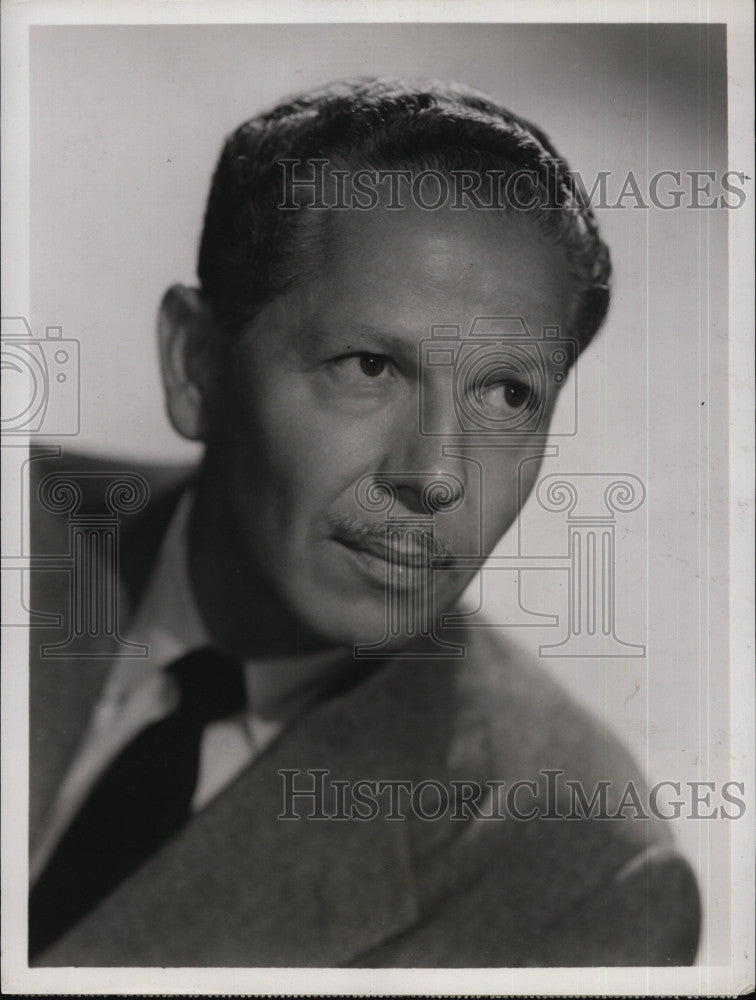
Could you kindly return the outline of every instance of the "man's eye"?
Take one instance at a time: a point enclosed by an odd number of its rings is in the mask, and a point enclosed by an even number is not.
[[[390,369],[391,359],[385,355],[366,352],[355,352],[335,358],[335,363],[345,376],[360,380],[371,379],[375,380],[385,375]]]
[[[363,374],[369,377],[374,378],[383,374],[387,367],[388,360],[385,356],[364,353],[356,356],[359,360],[359,366]]]
[[[504,402],[514,409],[519,409],[527,404],[531,395],[531,387],[524,383],[512,380],[508,380],[501,385],[500,389],[503,395]]]
[[[529,383],[518,379],[495,376],[483,381],[477,393],[479,405],[501,412],[521,409],[533,403],[533,389]]]

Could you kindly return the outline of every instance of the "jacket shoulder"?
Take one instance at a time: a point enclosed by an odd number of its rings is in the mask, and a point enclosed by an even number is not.
[[[641,771],[610,725],[574,699],[560,682],[531,654],[525,654],[516,646],[506,644],[492,629],[478,629],[468,641],[469,649],[463,687],[471,692],[476,701],[484,706],[491,755],[496,763],[519,768],[525,777],[528,771],[564,770],[564,777],[587,782],[605,780],[617,784],[633,780],[641,790],[645,783]],[[584,669],[593,670],[590,662]]]
[[[537,777],[542,770],[564,770],[564,777],[582,781],[607,780],[615,784],[632,780],[640,789],[644,787],[642,775],[634,760],[608,725],[576,701],[535,658],[502,639],[495,628],[473,628],[444,633],[444,638],[457,643],[464,649],[462,657],[398,667],[394,699],[409,741],[418,734],[412,720],[422,716],[428,720],[421,736],[424,748],[418,751],[425,762],[435,761],[472,778],[486,775],[522,779]]]
[[[453,638],[465,645],[465,656],[457,662],[429,664],[405,670],[404,697],[397,697],[407,760],[418,759],[417,781],[435,778],[446,787],[450,807],[440,823],[412,815],[408,825],[421,908],[441,939],[447,921],[449,933],[466,920],[473,936],[457,953],[499,965],[509,943],[533,965],[658,964],[692,961],[698,938],[698,891],[689,865],[675,851],[667,823],[651,813],[644,777],[630,754],[607,725],[577,703],[543,667],[494,635],[493,628],[459,631]],[[601,923],[608,911],[613,911],[612,924]],[[571,948],[556,946],[570,940]]]

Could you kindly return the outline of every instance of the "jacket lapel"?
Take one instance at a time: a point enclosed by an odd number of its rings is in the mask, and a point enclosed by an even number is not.
[[[186,826],[182,832],[42,957],[40,965],[340,966],[411,925],[419,917],[410,864],[405,822],[323,819],[280,819],[285,806],[282,770],[294,771],[296,789],[316,787],[308,770],[327,769],[332,780],[391,779],[402,773],[394,730],[389,666],[342,695],[313,707],[286,731],[283,737]],[[322,810],[332,816],[336,809],[327,775]],[[300,798],[294,809],[304,818],[317,800]]]

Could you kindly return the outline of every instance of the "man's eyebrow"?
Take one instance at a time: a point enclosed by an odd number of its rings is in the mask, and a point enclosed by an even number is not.
[[[370,341],[370,347],[375,347],[375,352],[401,356],[413,359],[417,358],[420,340],[412,336],[404,336],[375,327],[357,324],[345,331],[334,328],[316,328],[311,331],[312,337],[321,342],[327,342],[345,351],[366,349],[368,345],[364,344],[364,340]]]

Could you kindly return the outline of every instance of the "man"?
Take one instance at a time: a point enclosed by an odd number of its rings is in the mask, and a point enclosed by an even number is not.
[[[609,257],[589,208],[544,134],[484,96],[457,86],[358,80],[304,96],[242,125],[226,142],[213,180],[199,254],[200,289],[173,286],[162,303],[159,332],[167,408],[177,432],[206,446],[200,468],[161,489],[170,472],[143,469],[153,501],[121,534],[122,577],[131,601],[127,640],[147,648],[149,657],[32,663],[32,876],[29,956],[38,965],[473,966],[684,964],[695,958],[699,919],[696,883],[659,822],[628,820],[620,809],[626,787],[644,788],[623,750],[540,672],[481,628],[443,629],[441,623],[484,558],[513,522],[538,477],[546,431],[575,357],[598,330],[608,307]],[[468,788],[466,806],[433,819],[415,789]],[[590,794],[604,781],[609,791],[598,813],[575,814],[574,786]],[[60,518],[47,517],[37,532],[48,552],[62,549]],[[50,580],[38,580],[34,607],[55,611]],[[442,357],[432,364],[426,341],[441,328]],[[36,494],[52,509],[49,475]],[[375,810],[379,786],[396,797]],[[544,350],[542,340],[558,332],[558,350]],[[86,483],[102,468],[78,465]]]

